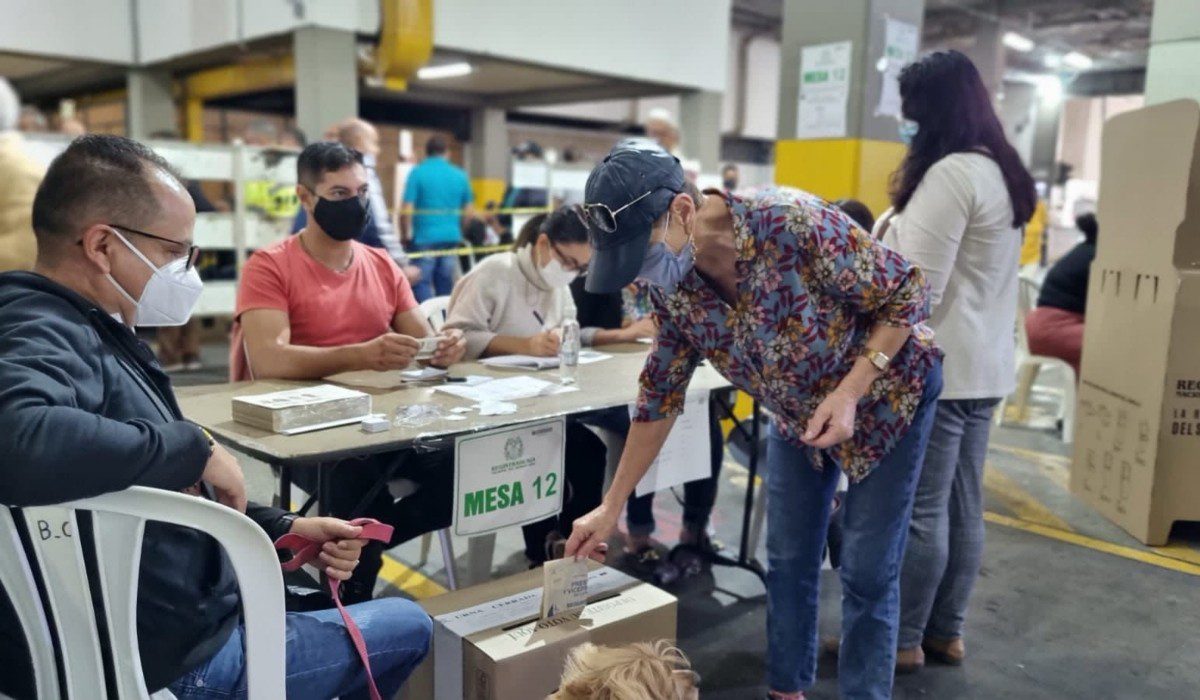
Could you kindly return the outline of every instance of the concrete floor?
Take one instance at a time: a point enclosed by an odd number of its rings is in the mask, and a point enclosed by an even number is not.
[[[1185,528],[1174,547],[1156,550],[1144,547],[1075,498],[1066,489],[1069,450],[1054,436],[1049,411],[1058,378],[1050,376],[1039,382],[1032,426],[995,429],[989,456],[987,549],[968,624],[969,663],[959,668],[933,666],[896,680],[895,698],[1040,698],[1055,699],[1200,698],[1200,647],[1195,642],[1200,623],[1200,606],[1195,605],[1200,572],[1200,531]],[[765,595],[759,579],[744,571],[719,567],[672,590],[679,598],[679,643],[702,676],[702,697],[712,700],[764,697]],[[418,567],[419,542],[411,542],[392,550],[379,591],[381,595],[433,595],[447,584],[436,539],[426,565]],[[722,475],[721,491],[713,522],[719,539],[736,548],[746,481],[745,471],[731,457]],[[519,531],[499,536],[491,575],[498,576],[524,569]],[[825,572],[822,591],[821,632],[832,636],[838,630],[840,586],[835,572]],[[655,505],[662,540],[671,543],[679,527],[680,508],[670,494],[660,494]],[[832,659],[821,659],[818,684],[807,693],[814,700],[836,698],[836,665]],[[273,485],[266,467],[247,461],[246,469],[252,492],[264,498]],[[181,383],[224,380],[220,366],[206,372],[180,377]],[[466,569],[465,542],[456,542],[460,572]],[[206,357],[221,365],[220,353],[206,349]]]

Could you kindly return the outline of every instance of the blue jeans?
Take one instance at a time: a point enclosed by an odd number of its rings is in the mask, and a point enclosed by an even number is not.
[[[458,266],[457,256],[440,255],[418,258],[413,261],[421,269],[421,279],[413,287],[414,295],[419,303],[435,296],[451,295]],[[414,244],[410,247],[414,252],[437,251],[454,249],[461,244],[455,243]]]
[[[901,577],[901,622],[898,645],[901,650],[918,647],[925,637],[944,640],[961,637],[966,610],[982,559],[984,540],[983,502],[983,476],[992,416],[999,399],[939,401],[916,493]]]
[[[346,700],[368,697],[365,672],[338,610],[286,614],[286,697],[290,699],[327,700],[338,696]],[[432,633],[432,621],[418,604],[393,596],[347,607],[360,628],[367,646],[375,681],[382,697],[391,699],[427,654]],[[246,698],[244,628],[238,627],[216,655],[172,684],[169,689],[177,698]]]
[[[839,660],[840,696],[849,700],[882,700],[891,697],[899,613],[899,577],[913,496],[942,384],[940,363],[927,375],[925,391],[909,430],[863,481],[850,485],[843,507],[844,533],[840,574],[843,586],[842,645]],[[818,608],[820,572],[832,500],[840,471],[829,462],[821,472],[814,469],[808,450],[791,445],[773,425],[768,433],[767,461],[768,515],[768,570],[767,585],[768,679],[771,690],[793,692],[809,688],[815,680],[818,645]]]

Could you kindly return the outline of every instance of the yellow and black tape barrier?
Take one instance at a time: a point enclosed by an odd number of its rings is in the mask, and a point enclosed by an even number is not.
[[[484,254],[487,254],[512,250],[512,244],[498,244],[487,246],[464,246],[451,249],[445,249],[422,251],[406,252],[408,259],[418,259],[432,257],[454,256]]]

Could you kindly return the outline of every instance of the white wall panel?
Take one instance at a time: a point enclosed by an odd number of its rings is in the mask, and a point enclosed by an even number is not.
[[[130,0],[7,0],[3,3],[0,24],[0,51],[11,51],[36,55],[70,58],[125,64],[133,62],[133,50]]]
[[[598,3],[581,0],[522,0],[518,3],[489,0],[436,0],[435,5],[435,46],[620,77],[714,91],[725,90],[731,0],[610,0]]]

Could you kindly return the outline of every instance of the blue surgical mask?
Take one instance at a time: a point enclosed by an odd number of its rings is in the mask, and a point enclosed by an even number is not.
[[[913,120],[903,119],[899,121],[898,128],[899,138],[906,145],[910,147],[919,130],[919,124]]]
[[[661,289],[668,294],[673,293],[678,285],[694,266],[695,258],[691,237],[678,253],[672,252],[664,241],[652,244],[645,254],[638,278]],[[668,210],[666,225],[669,229],[670,214]]]

